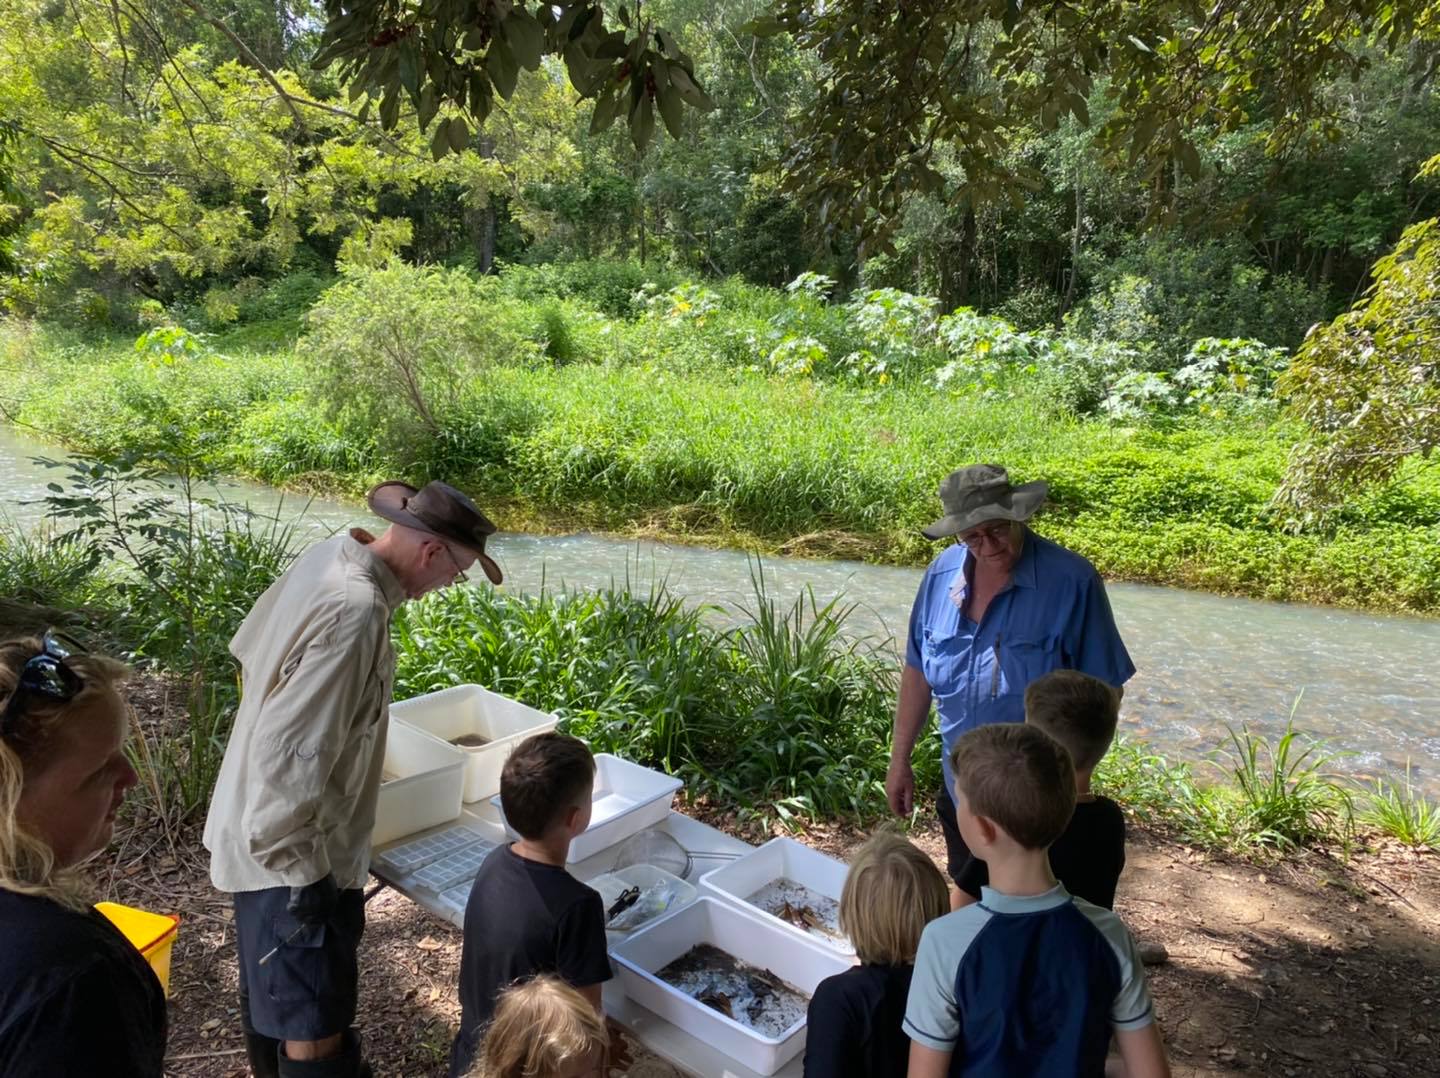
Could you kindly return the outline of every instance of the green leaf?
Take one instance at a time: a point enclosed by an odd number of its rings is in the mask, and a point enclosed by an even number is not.
[[[469,139],[469,131],[466,123],[462,117],[452,117],[448,125],[448,136],[451,149],[458,153],[466,149]]]
[[[681,65],[672,61],[668,61],[669,80],[685,103],[707,112],[714,108],[714,104],[689,72]]]
[[[656,29],[655,37],[660,46],[662,51],[668,59],[679,60],[682,55],[672,35],[664,29]]]
[[[772,15],[763,15],[750,20],[744,23],[738,28],[739,32],[749,34],[756,37],[769,37],[784,32],[784,27],[778,18]]]
[[[654,114],[648,95],[641,97],[638,109],[631,116],[630,124],[632,141],[637,151],[643,152],[651,139],[654,129]]]
[[[668,84],[661,86],[657,76],[656,103],[665,126],[672,138],[680,139],[682,132],[682,119],[683,107],[679,93],[674,87]],[[661,70],[664,65],[657,65],[656,70]]]
[[[420,68],[418,51],[414,45],[407,41],[399,47],[398,58],[398,69],[400,84],[409,92],[413,99],[418,97],[419,90]]]
[[[518,81],[519,67],[513,55],[504,41],[496,38],[492,43],[486,57],[485,68],[491,79],[492,85],[501,98],[508,101],[513,94]]]
[[[599,60],[612,60],[624,57],[629,49],[629,44],[623,32],[615,31],[608,35],[593,51],[593,58]]]
[[[1083,127],[1088,127],[1090,123],[1088,108],[1085,98],[1079,94],[1074,93],[1067,95],[1065,101],[1066,105],[1069,110]]]
[[[448,130],[451,122],[449,117],[437,124],[431,142],[431,151],[434,160],[438,161],[447,155],[450,149]]]
[[[382,128],[388,131],[394,128],[398,119],[400,103],[399,86],[392,85],[387,90],[380,107],[379,114]]]
[[[506,41],[519,65],[530,71],[538,70],[545,48],[545,31],[534,17],[522,9],[516,8],[500,25]]]
[[[618,92],[603,93],[597,100],[594,109],[589,130],[591,135],[597,135],[610,127],[617,115],[620,101],[620,96]]]
[[[424,131],[439,109],[439,98],[433,83],[427,83],[421,92],[417,110],[420,129]]]

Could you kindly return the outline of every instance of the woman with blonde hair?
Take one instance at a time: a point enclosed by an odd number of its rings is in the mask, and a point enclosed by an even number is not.
[[[0,971],[0,1068],[7,1078],[102,1075],[112,1078],[157,1078],[162,1072],[166,1032],[165,998],[157,977],[125,937],[94,909],[80,865],[107,846],[124,793],[137,779],[123,751],[129,714],[118,688],[128,674],[124,666],[104,657],[88,655],[53,633],[42,639],[16,639],[0,644]]]
[[[819,982],[808,1009],[805,1078],[863,1078],[880,1075],[903,1075],[907,1072],[910,1041],[902,1029],[916,952],[926,923],[949,912],[948,889],[943,877],[929,857],[896,832],[886,830],[873,835],[855,853],[842,891],[839,914],[840,928],[849,938],[862,964]]]
[[[476,1068],[470,1072],[469,1078],[599,1078],[604,1075],[610,1040],[605,1023],[592,1006],[577,990],[554,976],[540,976],[511,987],[502,993],[483,1039]]]

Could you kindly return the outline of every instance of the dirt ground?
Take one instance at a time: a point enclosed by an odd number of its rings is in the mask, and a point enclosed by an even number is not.
[[[1165,945],[1170,961],[1149,970],[1158,1013],[1177,1077],[1225,1074],[1400,1076],[1440,1075],[1440,857],[1391,848],[1357,854],[1347,863],[1317,855],[1269,868],[1216,859],[1136,828],[1116,907],[1140,940]],[[173,959],[169,1075],[214,1078],[247,1074],[235,1002],[234,942],[226,900],[209,888],[198,834],[188,835],[174,852],[153,838],[131,833],[96,872],[107,893],[125,903],[179,912],[184,919]],[[359,1022],[378,1075],[411,1077],[444,1075],[446,1054],[458,1015],[455,986],[460,952],[460,932],[390,890],[372,899],[362,957],[362,989]],[[819,827],[805,838],[813,845],[843,857],[863,836],[847,828]],[[640,1051],[629,1073],[642,1078],[670,1078],[675,1070]],[[934,857],[943,852],[938,827],[912,836]],[[701,811],[709,822],[726,827],[730,821]]]

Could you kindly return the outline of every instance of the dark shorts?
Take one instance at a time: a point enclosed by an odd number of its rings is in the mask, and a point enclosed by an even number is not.
[[[357,949],[364,929],[364,892],[359,889],[341,891],[335,914],[325,924],[302,926],[286,909],[290,889],[282,887],[234,894],[235,926],[239,956],[240,991],[249,1008],[249,1028],[274,1039],[300,1041],[318,1040],[347,1031],[355,1022],[358,988]],[[262,965],[259,961],[274,949],[274,954]]]
[[[950,793],[943,786],[936,796],[937,815],[945,841],[947,858],[947,873],[958,888],[967,865],[974,859],[959,830],[956,815],[956,809]],[[979,894],[971,896],[979,899]]]

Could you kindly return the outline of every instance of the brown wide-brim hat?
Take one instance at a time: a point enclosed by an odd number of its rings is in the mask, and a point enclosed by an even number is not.
[[[485,540],[498,529],[464,493],[443,482],[433,481],[419,490],[401,481],[390,481],[377,486],[368,493],[367,501],[371,510],[384,519],[430,534],[474,552],[488,579],[497,586],[502,583],[502,574],[498,566],[485,552]]]
[[[1014,486],[1010,483],[1006,469],[992,464],[978,464],[955,470],[944,479],[939,488],[939,496],[946,515],[921,531],[927,538],[936,539],[960,534],[986,521],[1000,519],[1021,522],[1028,520],[1041,506],[1048,491],[1048,484],[1042,480]]]

